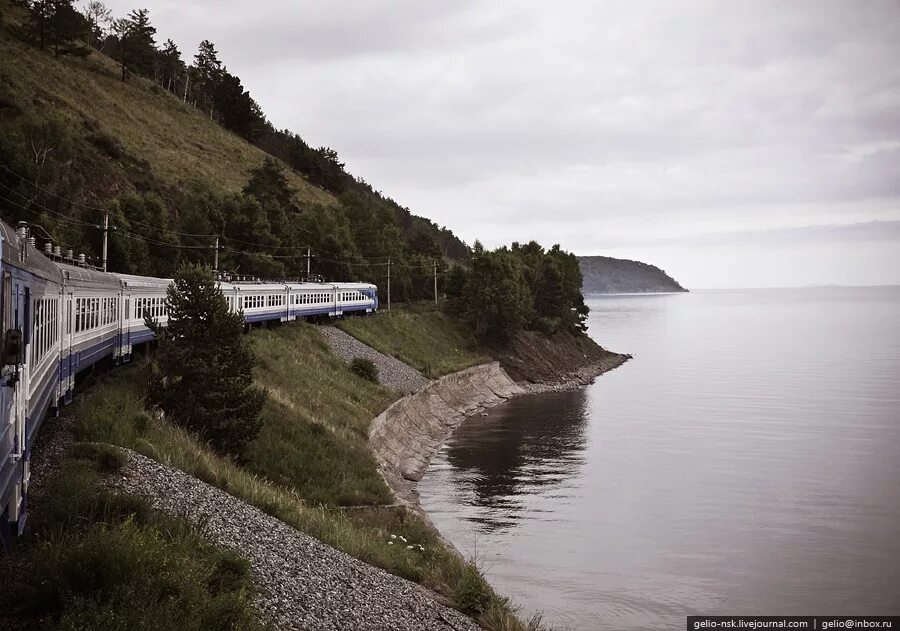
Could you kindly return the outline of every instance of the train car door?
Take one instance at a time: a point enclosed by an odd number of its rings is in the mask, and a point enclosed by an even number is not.
[[[124,313],[122,317],[122,345],[123,361],[129,361],[131,352],[131,326],[130,322],[131,318],[131,313],[130,296],[123,294],[124,306]]]
[[[73,355],[74,319],[74,300],[72,292],[67,292],[65,296],[65,315],[66,323],[65,334],[63,338],[63,354],[65,366],[60,368],[65,372],[65,379],[63,384],[64,392],[64,400],[67,404],[71,402],[74,386],[74,377],[75,369]]]

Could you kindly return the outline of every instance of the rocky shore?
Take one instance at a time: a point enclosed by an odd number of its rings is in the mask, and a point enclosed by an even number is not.
[[[420,508],[416,484],[424,475],[432,458],[455,429],[464,421],[515,396],[534,393],[572,390],[590,384],[599,376],[625,363],[632,356],[610,352],[591,342],[595,350],[589,362],[586,354],[581,354],[581,360],[570,358],[569,370],[554,369],[551,379],[540,381],[514,381],[498,362],[480,365],[435,380],[420,390],[394,403],[374,420],[370,429],[370,442],[378,460],[385,479],[400,502],[424,516]]]

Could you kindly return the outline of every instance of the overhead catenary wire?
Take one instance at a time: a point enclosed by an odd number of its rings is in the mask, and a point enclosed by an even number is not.
[[[233,253],[251,256],[265,256],[275,259],[291,259],[304,257],[301,250],[311,248],[316,254],[315,258],[323,262],[373,267],[394,267],[410,270],[431,268],[433,264],[413,265],[391,262],[391,257],[385,256],[367,257],[361,254],[349,254],[314,248],[308,245],[275,245],[249,241],[225,235],[183,232],[175,229],[158,226],[132,218],[124,217],[129,224],[143,226],[169,234],[197,239],[202,238],[221,238],[227,243],[232,242],[275,251],[290,250],[292,254],[275,254],[268,252],[249,252],[245,250],[224,245],[219,248]],[[101,228],[100,224],[93,223],[69,217],[47,207],[1,182],[1,186],[24,200],[28,203],[55,217],[60,222],[84,227]],[[109,212],[107,208],[81,203],[53,192],[21,175],[1,163],[0,168],[38,190],[73,206],[105,213]],[[126,238],[130,238],[161,246],[189,250],[211,249],[216,246],[202,245],[176,244],[158,240],[120,228],[116,233]],[[28,212],[39,212],[0,195],[2,200]],[[311,231],[296,227],[294,229],[312,235]],[[323,257],[319,254],[325,254],[335,258]],[[361,238],[358,233],[354,238]]]

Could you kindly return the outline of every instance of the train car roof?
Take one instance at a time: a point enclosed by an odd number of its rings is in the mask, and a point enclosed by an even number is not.
[[[228,283],[220,281],[219,285],[222,289],[237,290],[241,292],[266,291],[284,291],[288,283],[258,282],[236,283]]]
[[[0,237],[3,241],[2,246],[2,263],[18,267],[44,279],[56,282],[62,282],[62,274],[57,264],[48,258],[36,248],[27,244],[21,244],[15,230],[4,221],[0,221]],[[27,257],[22,261],[22,250],[24,246]]]
[[[115,274],[100,271],[71,265],[64,263],[54,263],[61,270],[67,286],[76,287],[104,289],[113,289],[117,290],[121,288],[121,283]]]
[[[114,276],[120,280],[126,288],[148,288],[152,289],[167,288],[174,280],[170,279],[133,275],[129,274],[115,273]]]
[[[332,290],[336,287],[331,283],[306,283],[296,282],[294,283],[288,283],[288,287],[293,290],[312,291]]]
[[[376,285],[370,283],[350,282],[336,282],[338,283],[333,283],[336,288],[341,289],[377,289]]]

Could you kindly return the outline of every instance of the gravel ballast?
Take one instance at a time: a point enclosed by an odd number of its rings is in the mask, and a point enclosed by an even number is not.
[[[281,629],[386,631],[477,630],[479,626],[462,614],[441,604],[424,588],[353,558],[335,549],[230,495],[193,477],[127,449],[128,461],[120,475],[111,479],[110,485],[118,490],[146,497],[154,507],[202,526],[203,531],[214,543],[234,550],[249,561],[258,588],[257,604],[263,618]]]
[[[418,370],[399,360],[381,353],[341,330],[331,326],[324,326],[319,329],[335,355],[345,361],[350,363],[354,358],[361,357],[371,360],[377,368],[380,384],[405,394],[416,392],[427,384],[430,380],[423,376]]]

